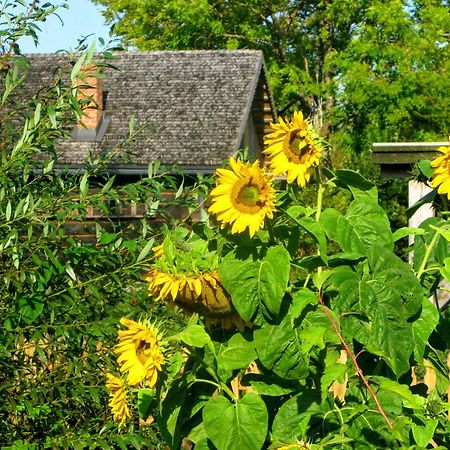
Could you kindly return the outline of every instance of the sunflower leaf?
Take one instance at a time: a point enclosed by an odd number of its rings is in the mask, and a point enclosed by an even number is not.
[[[231,296],[233,304],[238,312],[244,320],[249,321],[253,318],[259,307],[262,307],[262,313],[278,316],[281,304],[289,279],[290,259],[288,251],[282,246],[276,246],[270,248],[264,257],[255,261],[251,256],[243,260],[237,258],[235,254],[231,253],[226,256],[219,268],[220,278],[225,288]]]
[[[266,406],[263,400],[256,394],[251,393],[245,395],[234,404],[224,397],[213,397],[206,404],[203,410],[203,420],[207,436],[219,450],[253,450],[261,448],[265,440],[268,428],[268,414]]]

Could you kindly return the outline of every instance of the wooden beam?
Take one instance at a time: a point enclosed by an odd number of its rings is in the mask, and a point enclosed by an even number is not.
[[[380,165],[381,172],[381,176],[386,177],[391,177],[395,178],[408,176],[413,165],[418,162],[426,159],[430,160],[436,158],[440,153],[437,148],[443,146],[449,146],[449,142],[400,142],[398,143],[374,143],[372,146],[372,162]]]

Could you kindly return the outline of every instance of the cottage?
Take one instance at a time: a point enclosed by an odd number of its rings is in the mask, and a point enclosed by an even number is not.
[[[188,51],[126,52],[117,54],[111,64],[116,68],[104,70],[104,79],[89,78],[88,82],[92,87],[86,94],[92,96],[99,106],[99,111],[92,110],[84,120],[86,128],[74,126],[71,141],[62,143],[59,150],[59,163],[75,169],[81,166],[90,152],[95,155],[120,145],[127,136],[129,120],[134,113],[137,125],[147,124],[138,143],[132,143],[123,148],[129,162],[112,166],[110,170],[119,175],[146,175],[149,162],[160,159],[163,164],[171,165],[175,164],[187,173],[210,173],[239,148],[248,147],[250,157],[256,158],[260,156],[263,145],[263,137],[269,123],[277,119],[270,92],[262,51],[245,51]],[[51,75],[52,69],[62,63],[64,55],[52,54],[30,55],[32,69],[27,82],[36,87],[45,83]]]
[[[103,153],[120,147],[120,159],[109,165],[108,172],[116,176],[116,183],[125,183],[147,176],[148,164],[157,160],[168,166],[176,165],[186,174],[210,174],[240,148],[247,148],[251,159],[261,158],[264,134],[269,130],[269,124],[277,119],[269,85],[263,55],[260,51],[244,50],[240,51],[170,51],[117,53],[111,63],[113,67],[102,69],[102,78],[87,76],[79,93],[93,99],[94,108],[87,108],[81,124],[74,124],[70,140],[58,144],[58,166],[73,171],[82,170],[90,153],[95,158]],[[30,54],[31,67],[26,80],[26,88],[33,92],[50,83],[54,70],[68,60],[64,54]],[[118,204],[109,211],[108,219],[135,220],[145,215],[146,206],[137,204]],[[79,223],[74,223],[69,232],[90,238],[95,230],[93,221],[106,217],[100,209],[91,208],[81,230]],[[121,146],[129,134],[129,122],[133,114],[140,138]],[[176,215],[183,215],[184,211],[178,210]]]

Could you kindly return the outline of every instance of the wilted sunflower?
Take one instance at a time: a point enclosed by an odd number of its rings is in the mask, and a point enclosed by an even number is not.
[[[118,354],[118,362],[120,366],[120,371],[128,374],[128,384],[134,386],[142,384],[146,381],[150,387],[154,387],[157,380],[158,371],[161,371],[164,363],[164,357],[161,350],[161,339],[157,330],[154,326],[147,322],[138,322],[125,318],[121,318],[120,323],[128,328],[127,330],[120,330],[118,333],[119,344],[115,345],[115,353]]]
[[[121,379],[115,376],[108,373],[107,378],[106,386],[109,391],[109,397],[110,399],[108,405],[110,406],[114,421],[116,421],[121,426],[128,420],[131,418],[127,403],[126,394],[124,383]]]
[[[187,312],[193,313],[195,312],[206,317],[220,317],[227,316],[235,312],[230,299],[220,282],[218,272],[216,271],[194,275],[179,275],[168,273],[158,269],[154,269],[147,275],[146,279],[149,283],[149,294],[153,296],[158,300],[165,300],[170,296],[171,300]]]
[[[230,165],[232,170],[222,169],[216,169],[217,185],[211,192],[212,204],[208,210],[217,216],[222,228],[227,224],[232,224],[231,233],[243,232],[248,227],[251,238],[256,232],[264,226],[265,217],[272,218],[275,210],[275,192],[271,184],[271,178],[265,174],[259,166],[259,161],[255,161],[252,165],[248,162],[244,163],[237,159],[230,158]]]
[[[323,151],[321,144],[311,125],[303,117],[302,112],[295,112],[291,122],[286,122],[280,117],[278,124],[271,124],[273,132],[267,135],[264,140],[265,145],[267,146],[264,152],[269,158],[269,164],[272,172],[275,176],[286,174],[288,183],[293,183],[296,179],[299,186],[304,187],[310,178],[312,168],[318,165]]]
[[[450,146],[441,146],[436,149],[443,154],[435,159],[431,162],[431,166],[435,168],[430,184],[433,188],[437,188],[438,194],[447,194],[448,199],[450,200]]]

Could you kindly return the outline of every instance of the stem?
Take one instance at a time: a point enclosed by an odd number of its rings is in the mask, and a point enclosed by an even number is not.
[[[432,239],[432,240],[428,246],[426,246],[426,251],[420,267],[416,275],[416,277],[420,280],[421,275],[424,273],[426,265],[433,249],[435,246],[440,236],[439,230],[435,230],[435,233]]]
[[[382,408],[377,396],[365,377],[360,367],[354,354],[350,349],[348,345],[341,334],[335,322],[329,313],[325,305],[323,299],[322,294],[320,291],[318,294],[318,298],[324,312],[327,318],[333,327],[335,332],[348,354],[351,358],[354,366],[359,377],[367,389],[374,400],[380,413],[390,429],[393,429],[393,425]]]
[[[317,191],[317,204],[316,217],[315,215],[316,222],[319,222],[320,217],[322,208],[323,197],[324,187],[321,179],[321,175],[320,168],[316,167]],[[317,269],[317,273],[321,275],[322,267],[319,266]],[[318,245],[317,254],[320,258],[321,251],[320,253],[320,248]]]
[[[223,383],[214,371],[206,364],[204,360],[197,355],[188,348],[186,350],[188,351],[189,355],[205,369],[214,379],[217,382],[218,388],[227,393],[229,397],[235,401],[237,400],[236,396],[234,394],[228,387],[225,383]],[[203,380],[201,381],[205,381],[207,380]]]
[[[323,198],[324,187],[322,182],[321,179],[321,175],[320,168],[316,167],[317,189],[318,189],[317,198],[317,202],[316,221],[318,222],[320,218],[322,208]]]

